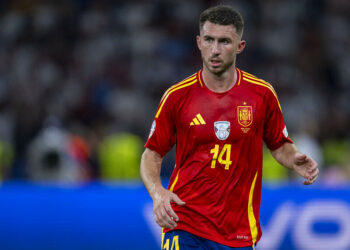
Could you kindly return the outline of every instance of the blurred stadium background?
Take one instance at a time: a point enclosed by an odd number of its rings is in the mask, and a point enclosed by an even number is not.
[[[279,166],[266,151],[264,161],[264,184],[261,214],[263,237],[258,249],[350,249],[350,2],[346,0],[279,0],[186,1],[164,0],[152,1],[70,0],[53,1],[35,0],[11,0],[0,2],[0,165],[2,184],[0,188],[0,249],[159,249],[160,230],[153,222],[151,201],[141,183],[138,170],[140,158],[158,103],[164,90],[201,68],[200,54],[195,43],[195,37],[198,33],[198,18],[201,11],[212,5],[226,3],[236,7],[244,15],[246,48],[238,58],[238,67],[272,83],[278,93],[289,132],[301,151],[309,154],[319,163],[321,174],[316,184],[310,187],[302,187],[300,179]],[[172,171],[174,152],[165,158],[162,173],[165,186]]]

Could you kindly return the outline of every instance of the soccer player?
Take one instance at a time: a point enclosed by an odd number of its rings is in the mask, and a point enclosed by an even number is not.
[[[289,137],[283,119],[281,107],[273,87],[267,82],[236,67],[236,55],[242,52],[246,43],[242,38],[243,22],[241,15],[230,6],[221,5],[207,9],[200,16],[199,26],[200,34],[197,38],[197,44],[202,56],[203,69],[169,88],[162,97],[142,157],[140,170],[143,181],[153,201],[155,221],[163,228],[162,249],[253,249],[261,236],[259,216],[262,180],[262,149],[264,141],[277,161],[305,178],[304,185],[312,184],[316,179],[319,172],[316,162],[309,157],[299,152]],[[162,186],[160,176],[162,158],[176,143],[176,164],[167,189]]]

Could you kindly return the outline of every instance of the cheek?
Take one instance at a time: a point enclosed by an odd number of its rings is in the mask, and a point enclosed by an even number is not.
[[[208,46],[209,45],[205,42],[201,42],[201,47],[203,50],[207,48]]]
[[[201,52],[204,56],[205,55],[209,53],[208,51],[210,51],[210,47],[208,46],[206,46],[202,44],[201,48]]]
[[[224,51],[227,53],[225,53],[227,57],[230,57],[235,56],[237,51],[236,48],[232,47],[228,48]]]

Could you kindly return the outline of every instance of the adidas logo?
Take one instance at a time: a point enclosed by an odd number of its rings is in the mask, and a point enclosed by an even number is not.
[[[191,121],[190,126],[197,125],[205,125],[206,123],[200,114],[197,114],[195,118],[193,118],[192,123]]]

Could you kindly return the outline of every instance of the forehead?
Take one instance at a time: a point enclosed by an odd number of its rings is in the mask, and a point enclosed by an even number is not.
[[[212,23],[208,21],[206,21],[203,26],[201,30],[200,29],[200,34],[203,36],[222,37],[229,37],[233,38],[234,37],[239,37],[239,36],[236,31],[236,28],[232,25],[221,25]]]

